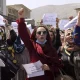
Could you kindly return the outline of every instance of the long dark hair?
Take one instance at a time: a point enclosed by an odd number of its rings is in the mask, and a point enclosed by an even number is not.
[[[52,42],[52,45],[55,45],[56,41],[56,39],[55,32],[51,30],[48,31],[51,32],[53,34],[54,38]]]

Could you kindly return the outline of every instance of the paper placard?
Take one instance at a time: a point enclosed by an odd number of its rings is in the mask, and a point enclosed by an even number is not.
[[[53,13],[46,13],[48,14],[44,14],[43,19],[43,24],[46,25],[51,25],[56,26],[56,22],[57,14]]]
[[[11,25],[12,26],[14,31],[16,32],[16,33],[18,37],[18,23],[16,22],[12,22]],[[21,44],[24,44],[22,40],[21,39]]]
[[[27,73],[27,76],[28,78],[33,77],[44,75],[44,71],[42,69],[42,63],[39,61],[38,61],[34,63],[24,64],[23,65],[23,66]]]

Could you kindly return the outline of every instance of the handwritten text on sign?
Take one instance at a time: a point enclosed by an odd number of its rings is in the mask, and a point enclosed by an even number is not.
[[[44,14],[43,19],[43,24],[46,25],[54,25],[55,27],[56,23],[57,14],[51,13],[46,13],[48,14]]]

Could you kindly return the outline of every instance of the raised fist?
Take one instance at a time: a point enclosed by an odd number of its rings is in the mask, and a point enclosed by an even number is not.
[[[56,20],[57,24],[59,21],[59,19],[57,17]]]
[[[24,9],[22,7],[18,12],[19,18],[23,18],[24,16]]]
[[[78,13],[78,17],[80,18],[80,10]]]

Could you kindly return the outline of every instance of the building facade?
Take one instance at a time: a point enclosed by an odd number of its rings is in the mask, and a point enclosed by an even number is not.
[[[7,16],[12,18],[13,20],[14,18],[14,22],[18,17],[18,10],[22,8],[24,8],[24,13],[25,11],[24,16],[26,18],[30,18],[30,12],[32,11],[25,6],[21,4],[16,5],[18,4],[14,5],[8,5],[7,8],[6,12],[8,13],[6,13],[7,15]]]
[[[18,10],[17,10],[14,8],[10,6],[7,6],[6,9],[6,16],[7,16],[13,20],[13,21],[17,19],[18,17]]]
[[[6,15],[6,0],[0,0],[0,14],[5,15]]]
[[[0,15],[1,15],[10,22],[13,20],[9,17],[7,16],[6,15],[6,0],[0,0]]]
[[[11,7],[16,8],[14,9],[18,10],[22,8],[24,8],[24,17],[26,18],[30,18],[30,14],[31,10],[22,4],[18,4],[14,5],[11,5]]]

